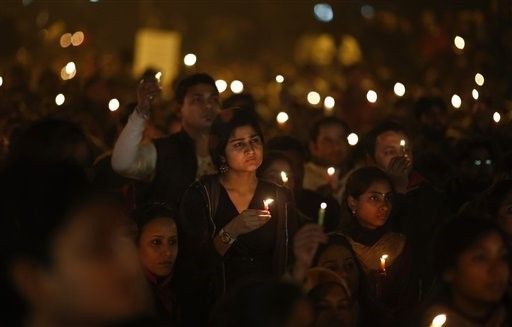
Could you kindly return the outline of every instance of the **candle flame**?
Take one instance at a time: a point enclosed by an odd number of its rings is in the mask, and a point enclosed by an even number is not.
[[[323,201],[320,205],[321,210],[322,209],[326,209],[327,208],[327,204],[324,202]]]
[[[447,319],[446,315],[444,314],[439,314],[432,320],[431,327],[441,327],[446,323]]]
[[[280,176],[281,174],[281,178],[283,182],[283,183],[287,183],[288,181],[288,177],[286,173],[287,172],[281,171]]]
[[[334,167],[329,167],[327,170],[327,174],[330,176],[333,176],[334,175],[336,171]]]
[[[267,209],[268,211],[268,206],[274,202],[274,200],[270,198],[263,200],[263,202],[265,209]]]
[[[381,256],[380,259],[385,261],[386,260],[387,260],[389,256],[386,254],[385,254]]]
[[[404,139],[401,139],[400,142],[400,146],[404,147],[406,143]]]

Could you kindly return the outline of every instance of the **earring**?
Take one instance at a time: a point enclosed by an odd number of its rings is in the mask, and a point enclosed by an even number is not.
[[[354,217],[356,214],[356,209],[352,209],[352,213]]]
[[[221,163],[219,167],[219,172],[222,174],[226,173],[229,169],[229,166],[227,164],[225,159],[223,158],[221,158]]]

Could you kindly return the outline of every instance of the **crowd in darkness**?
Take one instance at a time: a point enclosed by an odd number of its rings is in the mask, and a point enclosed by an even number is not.
[[[352,128],[337,116],[324,116],[303,127],[309,131],[307,143],[292,133],[272,133],[249,95],[222,99],[211,75],[196,72],[178,80],[173,91],[175,114],[170,116],[154,71],[148,71],[132,91],[136,99],[114,125],[104,110],[84,112],[102,102],[101,81],[91,81],[63,112],[52,114],[46,95],[53,93],[51,77],[37,93],[27,91],[22,71],[13,71],[10,89],[0,89],[2,106],[24,103],[16,112],[0,119],[2,141],[0,183],[1,300],[4,308],[0,326],[403,326],[438,326],[444,316],[447,326],[512,326],[512,156],[510,124],[492,122],[485,98],[472,109],[474,114],[461,123],[440,97],[426,96],[415,99],[408,117],[388,116],[373,124],[354,147],[346,140]]]

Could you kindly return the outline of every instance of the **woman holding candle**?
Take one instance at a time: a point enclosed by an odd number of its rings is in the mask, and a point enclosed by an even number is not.
[[[263,276],[278,277],[285,273],[288,256],[288,240],[296,229],[296,220],[292,210],[287,209],[293,207],[289,192],[284,188],[257,178],[256,171],[263,161],[263,136],[255,116],[249,111],[242,109],[225,109],[214,121],[211,129],[209,144],[212,159],[220,173],[205,178],[192,184],[183,199],[179,222],[180,232],[180,258],[184,259],[178,268],[184,281],[182,293],[185,309],[186,323],[205,324],[209,306],[227,289],[245,279],[251,279]],[[266,198],[274,200],[266,210],[263,202]]]
[[[378,168],[374,167],[365,167],[355,171],[348,177],[345,193],[343,198],[346,211],[350,214],[349,224],[342,232],[350,243],[363,270],[370,300],[383,312],[377,323],[395,320],[409,309],[417,300],[417,282],[412,270],[412,258],[404,235],[390,231],[387,225],[392,207],[393,185],[387,174]]]
[[[439,290],[423,317],[422,326],[428,326],[436,315],[444,313],[447,319],[447,326],[510,326],[512,309],[505,306],[504,298],[510,273],[508,261],[510,253],[503,235],[499,228],[492,222],[487,219],[463,214],[447,224],[438,237],[434,249],[434,267],[441,282]]]

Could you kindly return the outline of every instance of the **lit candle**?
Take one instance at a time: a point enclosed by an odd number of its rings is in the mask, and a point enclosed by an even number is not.
[[[288,177],[286,173],[287,172],[281,171],[280,175],[283,183],[286,184],[288,181]]]
[[[447,318],[445,314],[439,314],[433,319],[431,324],[430,327],[442,327],[446,322]]]
[[[400,150],[402,155],[405,155],[405,149],[406,141],[403,139],[401,139],[400,142]]]
[[[327,207],[327,204],[324,202],[323,201],[320,205],[319,211],[318,214],[318,224],[322,226],[323,226],[325,217],[325,211]]]
[[[387,260],[389,256],[386,254],[385,254],[380,257],[380,264],[381,272],[386,272],[386,260]]]
[[[330,167],[327,169],[327,173],[329,177],[331,177],[336,173],[336,169],[334,167]]]
[[[274,200],[270,198],[263,200],[264,209],[267,211],[269,211],[269,206],[272,202],[273,203]]]

